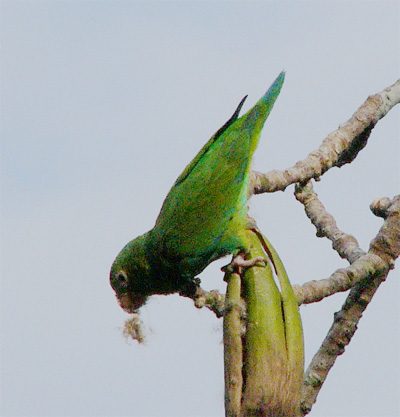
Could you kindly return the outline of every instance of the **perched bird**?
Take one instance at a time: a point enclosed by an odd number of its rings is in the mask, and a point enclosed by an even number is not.
[[[167,195],[153,229],[131,241],[123,248],[116,258],[111,268],[110,281],[122,308],[128,312],[133,313],[142,306],[150,295],[172,293],[194,284],[194,277],[213,261],[236,251],[245,250],[248,243],[245,231],[251,158],[256,148],[262,128],[280,92],[286,74],[282,71],[264,96],[246,114],[239,118],[240,111],[247,96],[243,98],[233,115],[210,139],[178,178]]]

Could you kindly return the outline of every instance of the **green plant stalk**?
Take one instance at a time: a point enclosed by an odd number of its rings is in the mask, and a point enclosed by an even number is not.
[[[252,259],[256,257],[267,257],[268,261],[265,266],[253,266],[244,272],[242,295],[247,305],[247,329],[244,339],[243,371],[244,377],[244,386],[242,404],[242,415],[246,416],[291,417],[298,415],[301,389],[301,377],[303,373],[303,342],[301,321],[293,291],[283,266],[275,250],[258,230],[248,230],[247,235],[250,242],[250,247],[247,258]],[[281,293],[274,279],[273,268],[276,272],[281,288]]]
[[[304,369],[304,344],[302,324],[300,313],[295,295],[287,274],[279,255],[269,241],[258,230],[257,233],[274,266],[280,285],[283,308],[287,350],[289,363],[291,364],[293,370],[295,370],[299,373],[298,377],[302,382]]]

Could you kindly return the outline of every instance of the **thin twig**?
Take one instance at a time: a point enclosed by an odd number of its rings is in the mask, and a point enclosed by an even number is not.
[[[225,303],[225,295],[222,294],[217,290],[206,291],[199,286],[198,285],[195,294],[191,294],[181,293],[180,295],[190,298],[194,301],[195,306],[199,309],[205,307],[211,311],[219,318],[224,315]]]

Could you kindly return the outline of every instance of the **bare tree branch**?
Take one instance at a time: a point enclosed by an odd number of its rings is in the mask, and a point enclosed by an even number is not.
[[[293,287],[299,305],[304,304],[308,304],[320,301],[324,298],[330,296],[339,292],[343,292],[351,289],[354,285],[365,277],[375,275],[383,272],[387,270],[387,265],[380,257],[370,253],[364,255],[347,268],[339,269],[332,274],[329,278],[318,280],[314,280],[307,282],[301,286],[295,285]]]
[[[340,125],[338,129],[327,136],[318,149],[310,153],[304,160],[297,162],[294,166],[283,171],[273,170],[266,174],[253,172],[250,190],[250,195],[267,192],[282,191],[289,185],[295,183],[303,183],[313,178],[317,180],[328,170],[335,166],[340,167],[354,160],[358,153],[366,144],[372,129],[379,120],[386,115],[391,108],[400,102],[400,79],[396,83],[379,93],[368,97],[365,101],[348,121]]]
[[[379,259],[387,266],[380,271],[376,267],[376,272],[367,274],[353,286],[340,312],[335,314],[333,324],[320,348],[312,360],[306,372],[304,382],[302,408],[303,415],[307,414],[311,409],[324,382],[337,357],[344,352],[345,348],[350,342],[357,328],[358,322],[379,286],[386,279],[388,272],[393,268],[394,260],[400,255],[400,196],[396,196],[392,201],[387,198],[374,201],[371,205],[372,212],[386,219],[376,238],[371,242],[368,254],[373,256],[373,260]],[[363,261],[361,256],[351,267],[356,263]]]

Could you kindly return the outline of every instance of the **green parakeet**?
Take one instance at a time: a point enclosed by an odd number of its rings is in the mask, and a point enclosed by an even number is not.
[[[251,158],[256,148],[262,128],[280,92],[285,75],[282,71],[264,95],[251,110],[238,119],[239,113],[247,96],[241,101],[233,115],[210,139],[178,178],[167,195],[153,229],[131,241],[122,249],[113,263],[110,274],[110,282],[123,309],[130,313],[134,312],[144,304],[149,296],[155,294],[166,294],[176,292],[187,286],[194,285],[194,277],[213,261],[238,250],[244,250],[248,244],[245,231]]]

